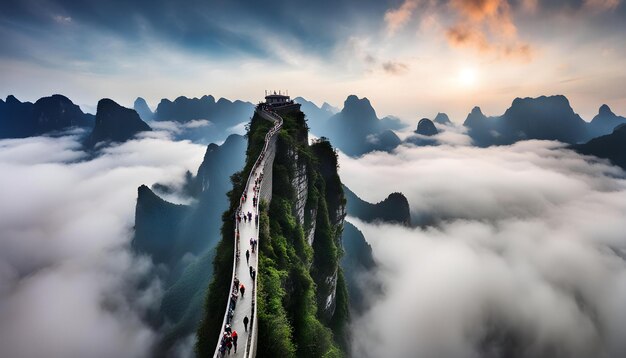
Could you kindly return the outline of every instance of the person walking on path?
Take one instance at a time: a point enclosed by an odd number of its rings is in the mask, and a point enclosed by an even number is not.
[[[253,282],[255,279],[256,274],[256,270],[252,269],[252,266],[251,269],[251,277]]]
[[[237,353],[237,345],[238,335],[236,330],[233,330],[232,334],[231,335],[232,342],[234,349],[234,353]]]
[[[249,266],[250,275],[252,278],[253,273],[253,269],[254,270],[252,266]]]
[[[247,332],[247,327],[249,320],[247,316],[245,316],[243,320],[244,326],[245,331]]]
[[[249,260],[250,254],[249,250],[246,250],[246,256],[247,264],[249,264]]]
[[[241,296],[243,299],[245,291],[245,286],[242,284],[241,283],[240,290]]]

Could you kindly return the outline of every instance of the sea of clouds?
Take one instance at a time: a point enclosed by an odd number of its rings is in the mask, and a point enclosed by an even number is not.
[[[340,154],[340,173],[343,182],[365,200],[377,203],[393,191],[402,191],[409,199],[414,227],[364,223],[355,218],[348,217],[364,234],[378,263],[373,279],[383,284],[383,293],[369,295],[369,310],[353,319],[351,327],[353,357],[625,357],[626,351],[626,173],[606,162],[583,157],[567,149],[560,143],[544,141],[527,141],[508,146],[483,149],[466,146],[461,133],[451,133],[452,143],[427,147],[402,146],[393,153],[372,153],[356,160]]]
[[[0,356],[13,358],[54,357],[148,357],[159,333],[147,323],[147,316],[158,307],[162,293],[161,283],[157,280],[145,281],[153,267],[149,258],[135,256],[130,247],[138,185],[158,182],[175,184],[181,182],[186,170],[195,172],[202,160],[205,147],[186,141],[171,141],[171,133],[159,131],[122,144],[103,149],[99,156],[94,157],[83,151],[80,143],[81,133],[70,133],[66,136],[0,140]]]

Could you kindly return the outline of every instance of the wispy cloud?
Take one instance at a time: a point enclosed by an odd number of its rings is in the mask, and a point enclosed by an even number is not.
[[[394,9],[390,9],[385,12],[384,18],[387,28],[388,33],[392,35],[394,34],[408,22],[411,18],[418,4],[418,0],[405,0],[400,7]]]
[[[474,49],[484,53],[492,53],[507,58],[519,59],[523,61],[528,61],[532,58],[533,52],[531,45],[522,41],[518,38],[517,29],[512,17],[510,5],[507,0],[474,0],[470,1],[458,0],[450,0],[449,5],[457,14],[457,22],[446,30],[446,36],[450,45],[454,47],[464,47]]]
[[[408,72],[409,68],[407,64],[401,62],[391,61],[387,61],[382,64],[382,66],[383,70],[387,73],[394,75],[399,75]]]

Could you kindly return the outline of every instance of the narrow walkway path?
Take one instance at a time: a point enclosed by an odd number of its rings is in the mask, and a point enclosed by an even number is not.
[[[235,238],[234,273],[231,285],[231,296],[229,300],[220,335],[214,357],[254,357],[256,350],[256,282],[256,272],[258,268],[258,240],[259,236],[258,217],[259,196],[265,175],[264,170],[272,138],[280,129],[282,125],[282,118],[275,114],[261,109],[256,110],[262,117],[274,122],[274,127],[266,134],[264,147],[251,172],[241,199],[239,208],[235,222]],[[228,349],[221,349],[222,342],[226,341],[224,334],[228,330],[228,326],[232,332],[237,332],[237,349],[235,353],[234,344],[229,354]],[[247,327],[243,324],[247,317]],[[242,284],[244,288],[243,295],[241,291]],[[240,286],[236,289],[235,282]],[[245,254],[249,252],[249,259]]]

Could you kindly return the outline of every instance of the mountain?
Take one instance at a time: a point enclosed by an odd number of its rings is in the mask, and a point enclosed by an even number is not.
[[[626,123],[626,117],[618,116],[612,112],[609,106],[604,103],[600,108],[598,113],[592,120],[589,124],[590,133],[592,137],[596,137],[612,133],[615,128],[620,125]]]
[[[148,253],[155,263],[170,263],[186,253],[184,246],[177,244],[173,245],[172,238],[176,238],[184,226],[184,220],[189,214],[190,208],[185,205],[177,205],[163,200],[145,185],[138,187],[137,203],[135,213],[135,237],[132,243],[133,249],[138,252],[144,253]]]
[[[345,254],[341,262],[350,299],[350,308],[357,312],[363,312],[367,307],[369,298],[382,291],[382,286],[375,279],[372,272],[377,266],[372,254],[371,246],[367,242],[362,232],[357,229],[354,225],[346,220],[342,234],[342,241]],[[367,222],[388,223],[401,224],[407,226],[411,226],[411,216],[408,201],[402,193],[392,193],[384,200],[376,204],[369,203],[361,199],[347,187],[343,185],[343,189],[346,199],[346,210],[348,215]]]
[[[341,260],[341,266],[344,272],[349,297],[350,297],[350,309],[359,313],[364,311],[367,307],[367,299],[372,297],[376,293],[381,293],[381,287],[373,280],[372,275],[373,270],[378,266],[373,256],[372,249],[365,239],[364,234],[348,221],[345,221],[342,236],[343,249],[345,253]]]
[[[246,139],[239,135],[230,135],[222,145],[212,144],[208,146],[202,163],[196,176],[187,172],[185,192],[192,195],[195,200],[189,205],[177,205],[161,199],[154,191],[143,185],[139,188],[135,216],[135,232],[132,245],[135,252],[148,256],[160,266],[157,274],[165,291],[154,324],[165,332],[158,349],[163,357],[178,342],[182,341],[195,331],[201,316],[206,288],[212,279],[214,250],[219,239],[223,213],[229,207],[227,193],[231,188],[230,177],[243,167],[246,153]],[[173,193],[177,190],[161,185],[154,185],[152,189],[161,188]]]
[[[354,95],[349,95],[345,101],[343,109],[328,120],[328,124],[323,135],[329,138],[334,145],[345,153],[351,156],[358,156],[376,150],[389,151],[395,148],[401,142],[397,135],[392,131],[386,128],[386,123],[378,119],[375,111],[370,102],[367,98],[360,99]]]
[[[346,328],[349,308],[348,294],[342,270],[339,263],[342,255],[341,238],[345,214],[345,200],[338,171],[337,154],[328,141],[323,139],[309,143],[307,122],[300,106],[293,106],[282,111],[283,127],[271,150],[273,154],[271,202],[267,204],[263,201],[260,209],[259,232],[259,256],[257,306],[258,331],[259,331],[256,357],[343,356],[341,349],[347,346]],[[215,251],[214,273],[205,304],[205,310],[197,335],[196,351],[198,356],[210,356],[214,352],[228,298],[232,272],[234,216],[248,176],[264,143],[264,137],[273,124],[255,112],[249,127],[247,157],[243,172],[233,177],[233,187],[229,195],[230,207],[223,217],[222,238]]]
[[[619,166],[626,171],[626,124],[621,124],[610,134],[595,138],[584,144],[573,145],[571,148],[582,154],[591,155],[610,160],[615,165]]]
[[[134,103],[133,109],[139,114],[140,118],[144,121],[149,121],[154,119],[154,114],[147,104],[145,100],[141,97],[137,97]]]
[[[417,128],[415,131],[416,134],[418,134],[426,136],[433,136],[438,134],[438,131],[433,122],[427,118],[422,118],[418,123]]]
[[[328,119],[336,113],[335,109],[326,103],[319,108],[316,104],[301,97],[297,97],[293,99],[297,103],[301,104],[301,110],[305,115],[307,119],[307,123],[309,127],[311,132],[316,135],[320,136],[326,131],[326,127],[328,123]]]
[[[325,111],[329,112],[333,114],[337,113],[341,110],[338,108],[333,106],[326,102],[324,102],[321,107],[322,110]]]
[[[345,194],[347,202],[346,208],[348,215],[356,217],[367,222],[373,222],[380,221],[390,223],[397,223],[408,226],[411,226],[411,217],[409,204],[407,198],[401,193],[393,193],[379,203],[374,204],[364,201],[348,188],[344,185],[343,190]]]
[[[447,114],[441,112],[437,114],[433,121],[436,123],[444,125],[452,125],[452,123],[449,118]]]
[[[252,103],[237,100],[232,101],[222,98],[216,101],[214,97],[206,95],[200,98],[189,98],[182,96],[176,98],[173,102],[167,99],[162,99],[154,113],[154,121],[172,121],[181,125],[182,131],[175,138],[180,139],[189,139],[196,142],[203,143],[219,142],[224,140],[228,135],[239,132],[243,132],[243,123],[247,123],[255,108]]]
[[[97,143],[104,142],[124,142],[132,138],[137,134],[144,131],[151,131],[151,129],[139,116],[135,110],[123,107],[110,99],[103,99],[98,102],[95,124],[92,132],[85,142],[86,147],[93,148]]]
[[[397,117],[390,115],[380,119],[381,128],[383,129],[390,130],[401,130],[407,127],[407,124],[403,122]]]
[[[469,129],[468,133],[476,145],[480,146],[501,145],[511,144],[517,141],[530,139],[551,140],[556,140],[567,143],[576,143],[587,140],[589,136],[586,122],[577,114],[572,109],[566,97],[559,95],[549,97],[543,96],[536,98],[516,98],[509,109],[501,116],[497,117],[485,117],[478,107],[474,108],[463,124]]]
[[[49,97],[45,97],[41,98],[34,103],[26,102],[20,102],[18,99],[11,95],[7,97],[6,102],[0,100],[0,138],[22,138],[41,135],[53,132],[66,130],[73,127],[92,127],[94,122],[93,115],[83,113],[81,109],[65,96],[56,94]]]

